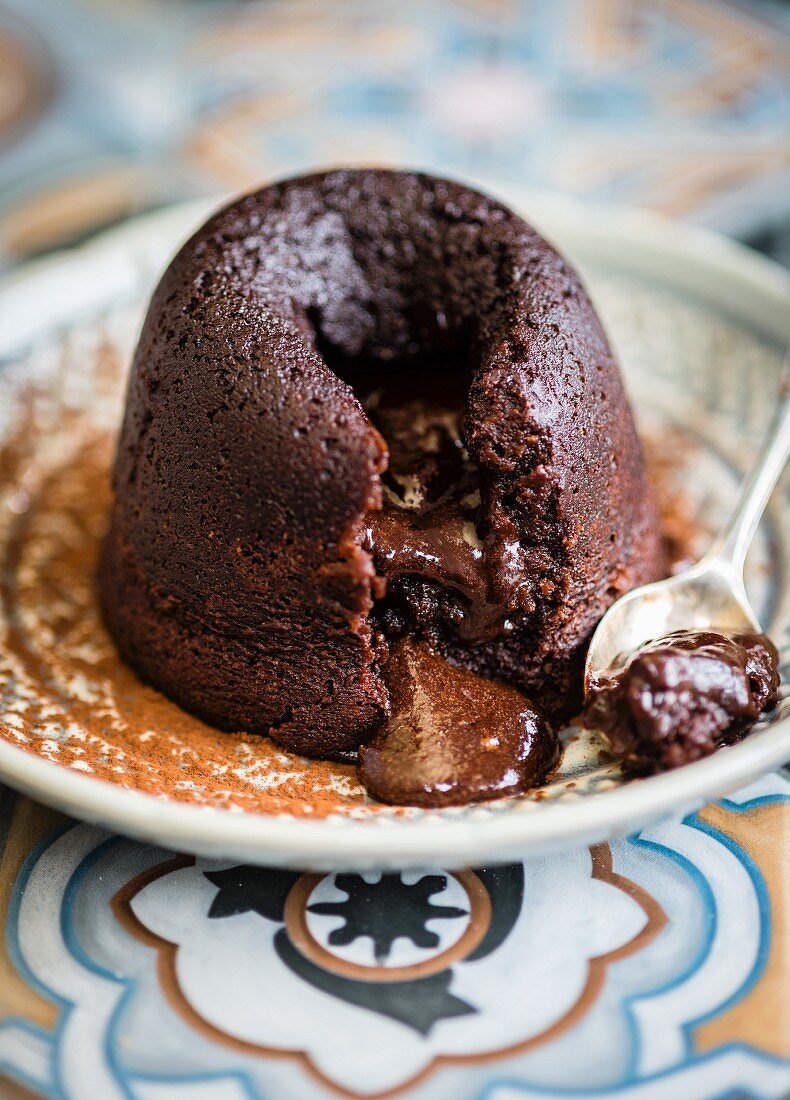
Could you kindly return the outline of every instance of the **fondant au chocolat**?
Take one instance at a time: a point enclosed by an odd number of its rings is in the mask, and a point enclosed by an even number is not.
[[[581,705],[584,648],[602,612],[623,592],[664,572],[664,551],[641,450],[618,370],[594,310],[574,270],[536,231],[503,205],[465,186],[424,175],[380,170],[341,170],[277,183],[237,201],[210,219],[174,257],[153,297],[136,352],[114,475],[115,502],[99,568],[104,616],[122,654],[143,679],[218,728],[269,734],[287,749],[310,755],[345,758],[385,727],[391,711],[386,671],[390,647],[405,637],[459,669],[527,693],[553,723],[565,719]]]

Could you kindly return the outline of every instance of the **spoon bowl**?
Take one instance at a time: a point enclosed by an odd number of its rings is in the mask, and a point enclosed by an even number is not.
[[[718,558],[704,559],[683,574],[643,586],[625,595],[611,606],[599,623],[588,651],[585,672],[585,690],[597,675],[625,662],[627,658],[650,642],[679,630],[714,630],[725,634],[760,633],[760,626],[747,598],[741,578]]]

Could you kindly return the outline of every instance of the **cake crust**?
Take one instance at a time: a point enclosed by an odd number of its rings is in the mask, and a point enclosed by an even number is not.
[[[628,589],[663,575],[664,551],[640,445],[616,364],[586,291],[566,261],[524,221],[499,203],[461,184],[410,172],[338,170],[278,183],[239,200],[215,215],[178,251],[154,294],[135,355],[114,475],[115,500],[99,567],[99,589],[106,622],[123,656],[143,679],[218,728],[269,734],[287,748],[309,755],[342,757],[369,740],[388,712],[388,694],[380,671],[387,654],[388,625],[379,610],[382,585],[365,542],[366,517],[381,506],[387,447],[348,381],[359,362],[392,380],[405,362],[427,371],[436,356],[468,373],[462,440],[478,472],[481,498],[476,526],[493,589],[508,613],[508,629],[471,642],[435,620],[426,628],[432,645],[454,664],[524,689],[554,721],[569,717],[581,702],[581,671],[588,637],[607,606]],[[426,586],[426,597],[439,607],[449,594],[440,585]],[[398,629],[416,633],[424,628],[401,618]]]

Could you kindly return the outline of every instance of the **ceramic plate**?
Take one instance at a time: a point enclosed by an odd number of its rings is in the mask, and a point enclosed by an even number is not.
[[[0,293],[0,449],[0,776],[6,782],[75,816],[172,848],[251,862],[319,869],[478,865],[602,840],[646,826],[667,814],[686,812],[784,762],[790,755],[790,701],[785,701],[742,743],[675,772],[639,781],[625,778],[594,735],[566,729],[562,766],[542,791],[516,799],[437,812],[383,807],[366,800],[351,768],[301,760],[262,740],[217,734],[138,683],[118,661],[98,617],[91,578],[109,496],[107,478],[122,401],[124,375],[147,296],[173,249],[208,212],[205,204],[189,204],[129,224],[76,251],[42,261],[7,280]],[[687,551],[698,555],[732,502],[740,478],[770,417],[787,334],[790,279],[767,261],[710,234],[640,214],[580,208],[567,201],[489,185],[528,217],[580,267],[617,349],[674,533],[695,532]],[[790,595],[782,585],[790,547],[788,480],[778,489],[750,556],[748,586],[762,623],[781,646],[785,670],[790,652]]]

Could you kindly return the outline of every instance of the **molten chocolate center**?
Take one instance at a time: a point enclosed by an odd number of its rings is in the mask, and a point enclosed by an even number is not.
[[[432,647],[445,631],[468,644],[479,644],[503,632],[508,609],[497,597],[478,530],[481,497],[478,471],[465,449],[461,431],[467,381],[464,370],[452,373],[426,370],[416,374],[399,372],[396,382],[362,394],[363,407],[388,444],[389,464],[383,476],[382,510],[369,513],[365,543],[387,588],[377,610],[380,625],[392,645],[383,673],[389,690],[391,715],[370,744],[359,749],[360,776],[370,794],[386,802],[438,806],[515,795],[542,781],[557,755],[557,736],[518,690],[449,665]]]
[[[477,677],[468,671],[451,666],[424,644],[403,637],[393,644],[384,673],[391,695],[392,715],[369,744],[360,748],[360,777],[369,793],[382,801],[423,806],[443,806],[516,795],[542,782],[557,756],[558,738],[521,692],[509,686]]]
[[[372,391],[363,400],[367,413],[387,442],[390,463],[383,477],[383,509],[369,513],[366,543],[378,571],[387,581],[386,599],[380,611],[386,634],[393,636],[415,629],[428,636],[445,629],[467,644],[481,643],[502,632],[508,609],[497,599],[478,530],[480,495],[478,471],[466,451],[460,431],[465,407],[454,378],[444,388],[434,380],[427,394],[423,375],[418,383],[400,377],[397,384]]]

